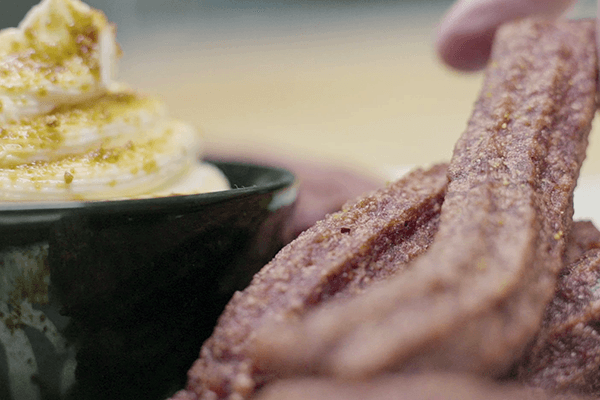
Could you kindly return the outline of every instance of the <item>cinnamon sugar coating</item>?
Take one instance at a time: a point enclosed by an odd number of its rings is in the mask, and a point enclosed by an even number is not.
[[[494,376],[505,374],[521,355],[538,330],[547,304],[551,299],[565,248],[565,236],[570,230],[572,219],[572,196],[587,144],[587,138],[596,106],[595,96],[597,72],[593,21],[561,21],[523,20],[502,27],[497,34],[482,90],[466,130],[456,145],[448,173],[450,180],[441,215],[439,230],[431,247],[404,272],[373,286],[360,296],[319,307],[292,323],[273,318],[261,328],[253,342],[254,358],[260,367],[282,377],[316,373],[348,378],[363,378],[392,370],[435,369],[459,371]]]
[[[530,385],[562,392],[578,392],[600,396],[600,233],[592,226],[579,223],[573,231],[573,245],[569,246],[575,255],[578,250],[587,250],[561,272],[556,289],[556,293],[546,311],[541,331],[519,369],[519,380]]]
[[[552,346],[548,342],[549,335],[540,335],[536,343],[537,350],[531,350],[520,365],[520,382],[530,386],[540,386],[546,390],[537,390],[519,386],[514,381],[501,383],[465,375],[447,374],[401,375],[386,375],[366,381],[352,383],[336,381],[329,378],[321,379],[308,378],[290,379],[270,384],[256,395],[259,400],[284,399],[288,400],[325,399],[329,400],[342,399],[346,400],[372,398],[393,400],[398,398],[398,393],[402,393],[404,399],[422,399],[434,396],[438,399],[506,399],[504,398],[550,400],[583,399],[584,395],[570,394],[558,395],[551,389],[556,389],[557,370],[551,357],[534,357]],[[559,287],[564,286],[563,282],[572,280],[568,276],[575,276],[573,271],[595,257],[600,249],[600,233],[590,221],[575,221],[568,237],[565,265],[559,283]],[[572,295],[566,299],[559,289],[546,311],[544,330],[548,331],[553,319],[559,321],[568,319],[568,312],[572,309],[582,309],[582,300]],[[193,391],[182,390],[172,400],[196,400],[198,395]],[[576,384],[571,387],[571,382],[564,382],[570,385],[562,389],[576,389],[587,394],[597,394],[591,385],[584,387]],[[571,356],[573,350],[569,348],[562,348],[553,355]],[[536,373],[523,373],[528,370],[538,369]],[[213,393],[204,392],[205,399]],[[431,236],[435,235],[435,225],[432,229]],[[434,215],[433,220],[438,219],[439,215]],[[600,269],[596,268],[596,273],[600,275]],[[593,365],[598,373],[598,365]],[[557,302],[561,304],[560,308],[556,307]],[[592,382],[598,382],[592,377]]]
[[[224,311],[212,336],[203,345],[199,359],[188,373],[188,389],[203,399],[226,398],[245,398],[273,376],[258,369],[250,355],[249,344],[265,319],[276,319],[280,321],[294,321],[313,308],[321,305],[332,298],[345,298],[355,296],[371,285],[403,270],[407,263],[427,249],[437,228],[439,213],[447,184],[446,165],[438,165],[427,171],[417,170],[389,186],[346,205],[342,211],[330,215],[303,233],[283,250],[255,276],[249,287],[234,296]]]
[[[200,357],[189,372],[187,390],[178,394],[184,398],[243,400],[274,379],[325,374],[334,380],[357,379],[366,382],[393,371],[439,370],[502,377],[516,364],[538,332],[564,260],[574,259],[593,241],[583,234],[578,249],[567,251],[566,240],[572,228],[572,195],[583,159],[596,103],[597,69],[593,21],[548,21],[533,19],[508,24],[498,31],[482,90],[466,130],[458,141],[445,179],[444,166],[414,173],[391,186],[363,198],[316,224],[284,249],[254,279],[249,287],[232,298],[210,339],[203,346]]]

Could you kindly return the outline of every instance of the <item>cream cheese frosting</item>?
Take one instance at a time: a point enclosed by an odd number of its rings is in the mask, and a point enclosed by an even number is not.
[[[123,84],[113,81],[120,50],[116,42],[115,28],[102,13],[77,0],[45,0],[30,10],[18,27],[0,31],[0,201],[75,200],[93,200],[185,194],[228,189],[228,182],[217,169],[197,161],[203,145],[197,130],[187,124],[170,118],[163,103],[158,99],[138,94]]]

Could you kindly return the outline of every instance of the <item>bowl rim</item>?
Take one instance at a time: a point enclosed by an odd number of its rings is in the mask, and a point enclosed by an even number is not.
[[[94,215],[160,213],[170,210],[175,210],[180,214],[187,210],[200,208],[211,204],[225,202],[245,196],[275,192],[295,187],[297,182],[294,174],[283,168],[244,162],[237,162],[213,160],[204,160],[215,166],[225,174],[233,187],[227,190],[205,193],[136,199],[79,201],[50,201],[5,203],[0,205],[0,229],[22,225],[46,225],[57,221],[65,215],[76,211]],[[267,177],[258,184],[247,185],[242,182],[233,180],[231,175],[245,170],[256,176],[262,176]]]

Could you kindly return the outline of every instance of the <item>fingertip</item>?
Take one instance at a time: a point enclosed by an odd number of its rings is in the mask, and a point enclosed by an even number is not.
[[[438,36],[436,43],[436,48],[438,56],[445,64],[455,69],[463,71],[476,71],[485,67],[490,57],[494,31],[474,34],[456,32],[451,35],[443,36]]]
[[[491,47],[495,28],[481,13],[481,1],[466,1],[462,0],[455,3],[442,19],[437,31],[435,45],[438,56],[443,63],[458,70],[467,71],[474,71],[484,68],[491,53]]]
[[[437,52],[441,60],[448,65],[456,69],[470,71],[481,69],[486,65],[491,53],[492,43],[496,29],[505,22],[533,15],[542,15],[550,17],[556,17],[565,11],[576,0],[458,0],[444,17],[438,31],[436,43]]]

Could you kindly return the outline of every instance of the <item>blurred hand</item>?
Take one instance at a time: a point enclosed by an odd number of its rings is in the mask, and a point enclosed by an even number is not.
[[[458,0],[445,16],[440,24],[436,40],[437,51],[444,62],[453,67],[460,70],[476,70],[484,67],[490,55],[492,41],[496,29],[504,22],[532,15],[539,15],[551,17],[556,17],[563,13],[576,0]]]

